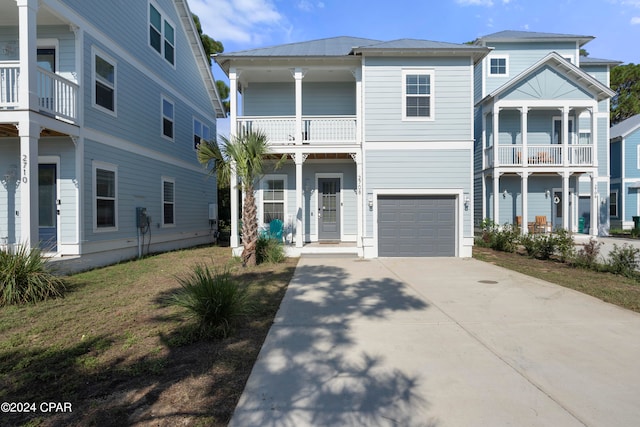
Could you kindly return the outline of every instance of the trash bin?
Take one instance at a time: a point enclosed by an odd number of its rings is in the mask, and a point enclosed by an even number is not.
[[[584,233],[585,219],[584,217],[580,217],[579,219],[578,226],[578,233]]]
[[[632,217],[634,224],[634,229],[638,231],[640,231],[640,216],[634,216]]]

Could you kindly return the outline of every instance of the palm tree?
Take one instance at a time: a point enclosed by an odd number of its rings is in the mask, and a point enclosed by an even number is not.
[[[213,141],[204,141],[199,144],[197,153],[199,162],[204,165],[208,165],[211,160],[216,162],[215,168],[209,170],[211,174],[216,173],[220,183],[228,182],[231,176],[232,167],[235,166],[236,173],[244,196],[244,202],[242,206],[242,224],[243,252],[241,257],[244,266],[256,266],[256,246],[258,238],[258,228],[257,211],[254,192],[256,184],[263,174],[265,160],[268,156],[268,137],[262,130],[243,132],[229,139],[220,135],[221,147]],[[283,155],[275,165],[275,169],[279,168],[287,156]],[[230,190],[236,191],[235,183],[231,183]]]

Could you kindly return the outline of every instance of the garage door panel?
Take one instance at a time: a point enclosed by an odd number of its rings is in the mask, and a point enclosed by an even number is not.
[[[410,257],[415,256],[455,256],[455,197],[451,196],[378,196],[378,251],[380,256]]]

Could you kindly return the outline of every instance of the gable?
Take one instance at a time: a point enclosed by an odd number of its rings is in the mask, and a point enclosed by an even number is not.
[[[545,65],[531,74],[500,96],[501,99],[516,100],[560,100],[564,99],[579,100],[587,100],[595,98],[590,93],[578,84],[548,65]]]

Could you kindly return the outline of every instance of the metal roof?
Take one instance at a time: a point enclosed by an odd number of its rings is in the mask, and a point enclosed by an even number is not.
[[[588,57],[589,56],[580,56],[580,64],[583,65],[618,65],[623,63],[620,61],[604,59]]]
[[[636,130],[640,129],[640,114],[630,117],[623,121],[615,125],[610,128],[610,138],[612,139],[620,137],[625,137]]]
[[[261,48],[220,54],[219,57],[299,57],[303,56],[313,57],[336,56],[345,56],[350,54],[354,48],[379,43],[381,41],[369,39],[343,36],[302,42],[293,43]]]
[[[581,46],[595,38],[592,36],[551,33],[523,31],[506,30],[480,37],[477,41],[478,43],[496,41],[502,42],[515,41],[523,42],[550,41],[578,41]]]

